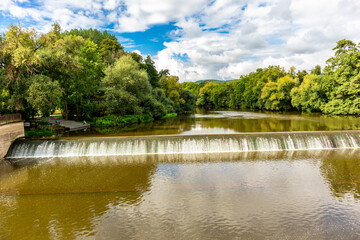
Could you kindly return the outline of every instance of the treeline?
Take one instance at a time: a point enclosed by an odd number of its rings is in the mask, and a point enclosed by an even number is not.
[[[101,32],[95,29],[75,29],[63,32],[58,24],[54,24],[51,31],[45,34],[40,34],[34,29],[13,25],[9,26],[8,31],[0,37],[0,114],[17,112],[22,114],[24,118],[30,118],[40,113],[44,116],[50,116],[56,109],[60,109],[64,118],[81,120],[110,115],[146,115],[152,118],[160,118],[170,113],[192,111],[195,106],[196,96],[188,90],[184,90],[176,76],[170,76],[168,70],[157,70],[150,56],[145,59],[139,54],[126,52],[118,41],[115,36],[105,31]]]
[[[196,105],[202,107],[207,107],[215,109],[223,108],[240,109],[252,109],[275,110],[279,111],[296,110],[311,112],[322,112],[328,114],[347,114],[356,115],[360,114],[360,44],[357,45],[351,41],[347,40],[342,40],[337,42],[337,46],[333,49],[335,51],[334,56],[327,60],[327,64],[323,71],[319,65],[309,72],[303,71],[296,72],[294,67],[287,71],[278,66],[269,66],[268,68],[260,69],[245,76],[241,76],[239,80],[217,84],[212,82],[200,84],[192,83],[182,83],[184,89],[188,89],[197,95]]]

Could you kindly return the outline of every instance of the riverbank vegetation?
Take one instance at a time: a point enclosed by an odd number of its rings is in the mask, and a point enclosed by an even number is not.
[[[105,31],[101,32],[95,29],[75,29],[63,32],[58,24],[54,24],[50,32],[41,34],[32,29],[14,25],[9,26],[8,31],[0,37],[0,113],[21,113],[24,119],[29,119],[39,114],[46,117],[59,109],[64,119],[93,122],[96,126],[119,127],[129,124],[146,122],[175,116],[179,113],[186,113],[194,111],[195,107],[237,109],[255,109],[280,111],[297,110],[309,112],[322,112],[327,114],[350,115],[360,115],[360,46],[348,40],[340,40],[334,50],[334,56],[329,59],[323,71],[319,65],[310,71],[295,71],[294,67],[287,71],[279,66],[269,66],[227,82],[207,81],[184,83],[180,84],[178,76],[170,76],[168,69],[157,70],[150,56],[144,58],[139,54],[125,51],[115,36]]]
[[[320,112],[328,114],[345,115],[360,115],[360,44],[357,45],[351,41],[347,40],[342,40],[337,42],[337,46],[333,49],[335,52],[334,56],[327,60],[326,67],[322,70],[320,66],[317,66],[309,72],[305,71],[295,71],[294,67],[287,71],[279,66],[270,66],[242,76],[237,80],[219,83],[209,82],[204,82],[199,84],[190,82],[181,84],[185,89],[189,90],[197,96],[196,106],[214,109],[228,108],[226,109],[253,109],[283,111],[293,110],[297,110],[309,112]]]
[[[115,36],[105,31],[101,32],[95,29],[75,29],[63,32],[58,24],[54,24],[50,32],[41,34],[32,29],[14,25],[9,26],[8,30],[0,39],[0,114],[17,112],[22,114],[24,119],[32,118],[39,113],[43,116],[47,117],[57,109],[61,110],[64,119],[83,120],[93,121],[98,125],[104,125],[121,126],[125,124],[159,119],[175,112],[193,111],[195,107],[196,96],[188,90],[184,90],[176,76],[170,76],[167,69],[157,71],[154,62],[149,55],[145,59],[139,54],[126,52],[118,41]]]

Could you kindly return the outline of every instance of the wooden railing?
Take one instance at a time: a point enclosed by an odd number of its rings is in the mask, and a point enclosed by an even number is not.
[[[19,121],[23,118],[21,118],[21,114],[19,113],[15,114],[8,114],[0,115],[0,124],[10,122]]]

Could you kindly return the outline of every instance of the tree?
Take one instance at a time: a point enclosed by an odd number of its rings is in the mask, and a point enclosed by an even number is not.
[[[322,87],[322,76],[313,74],[305,76],[303,82],[298,87],[294,87],[291,91],[291,102],[294,107],[300,110],[310,112],[320,111],[323,107],[327,100],[327,98],[323,88]]]
[[[1,47],[2,63],[5,74],[6,84],[9,91],[10,98],[8,102],[10,108],[16,111],[24,112],[24,110],[28,105],[25,98],[24,93],[28,87],[28,77],[35,72],[40,63],[40,58],[38,51],[42,46],[42,38],[40,38],[35,30],[31,28],[27,29],[20,26],[10,25],[7,32],[5,34],[5,38],[2,42]]]
[[[140,68],[139,64],[133,60],[131,56],[122,56],[113,66],[109,66],[105,71],[105,76],[102,81],[105,87],[104,92],[104,97],[107,114],[140,114],[144,111],[140,105],[151,92],[151,87],[148,76],[145,70]]]
[[[27,101],[31,104],[33,108],[39,110],[42,114],[45,118],[55,111],[58,102],[61,96],[62,89],[57,81],[53,81],[49,77],[42,75],[35,75],[30,78],[31,84],[28,91]]]
[[[89,28],[91,29],[71,29],[70,31],[66,31],[61,35],[66,36],[72,35],[75,36],[80,36],[84,39],[86,40],[89,39],[93,42],[99,46],[100,46],[101,42],[106,39],[113,40],[117,42],[117,39],[115,35],[111,34],[106,31],[101,32],[100,30]],[[122,48],[124,47],[120,46],[121,49],[124,49]]]
[[[181,85],[179,82],[179,78],[176,76],[170,76],[164,75],[160,80],[159,82],[160,86],[164,91],[169,98],[173,101],[175,109],[177,109],[181,106],[180,105],[185,103],[185,101],[181,96],[183,90]]]
[[[212,102],[210,98],[211,98],[211,91],[216,85],[215,83],[211,82],[207,82],[200,90],[196,103],[197,106],[206,107],[210,107],[210,108],[214,107],[214,103]]]
[[[0,114],[3,114],[8,112],[9,111],[8,107],[8,103],[9,97],[10,97],[8,88],[6,87],[6,83],[5,78],[2,73],[1,71],[0,74]]]
[[[103,61],[108,64],[112,64],[124,54],[124,51],[122,47],[118,41],[107,38],[106,38],[102,40],[99,46],[100,48],[100,55]]]
[[[264,108],[270,110],[289,110],[292,108],[291,101],[290,93],[292,88],[296,86],[298,83],[298,79],[295,79],[288,75],[285,76],[280,78],[275,82],[271,81],[270,81],[263,87],[261,97],[264,101],[265,103]]]
[[[144,66],[149,76],[150,84],[151,82],[152,87],[159,87],[159,75],[155,67],[154,62],[149,55],[148,55],[146,59],[145,60],[145,66]]]
[[[333,49],[335,52],[335,56],[331,58],[327,61],[327,66],[325,69],[327,89],[329,101],[324,107],[323,109],[325,113],[338,114],[360,114],[360,51],[359,46],[357,46],[351,41],[343,39],[337,42],[337,46]]]
[[[167,76],[171,75],[170,74],[169,70],[167,69],[163,69],[159,71],[159,79],[163,78],[162,77],[166,75]]]
[[[62,89],[61,105],[60,106],[66,119],[72,118],[76,113],[76,107],[79,97],[79,89],[80,85],[79,81],[80,75],[84,73],[84,69],[80,60],[81,51],[84,45],[85,41],[81,36],[67,35],[52,44],[48,45],[40,51],[41,61],[43,68],[42,73],[54,80],[58,81]]]
[[[245,93],[244,93],[247,104],[250,108],[260,108],[258,109],[266,108],[265,105],[265,99],[261,97],[262,95],[262,90],[265,85],[269,82],[275,82],[280,78],[285,76],[286,74],[285,70],[279,66],[269,66],[269,67],[262,69],[257,69],[256,73],[249,74],[249,78],[248,82],[250,83],[248,87],[245,89]]]
[[[317,75],[321,75],[322,71],[321,73],[321,66],[320,65],[316,65],[314,69],[311,70],[311,74]]]

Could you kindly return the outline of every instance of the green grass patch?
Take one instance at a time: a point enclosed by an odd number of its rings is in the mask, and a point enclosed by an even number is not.
[[[54,135],[54,131],[50,129],[45,129],[47,130],[26,130],[25,133],[25,137],[28,138],[36,138],[45,137],[49,137],[53,135]]]
[[[177,116],[177,113],[170,113],[166,114],[166,115],[161,118],[163,119],[172,118]]]
[[[109,116],[100,117],[95,119],[93,125],[97,127],[125,127],[123,126],[134,124],[148,122],[152,122],[154,119],[149,115],[126,115],[122,116],[116,115],[107,115]]]

